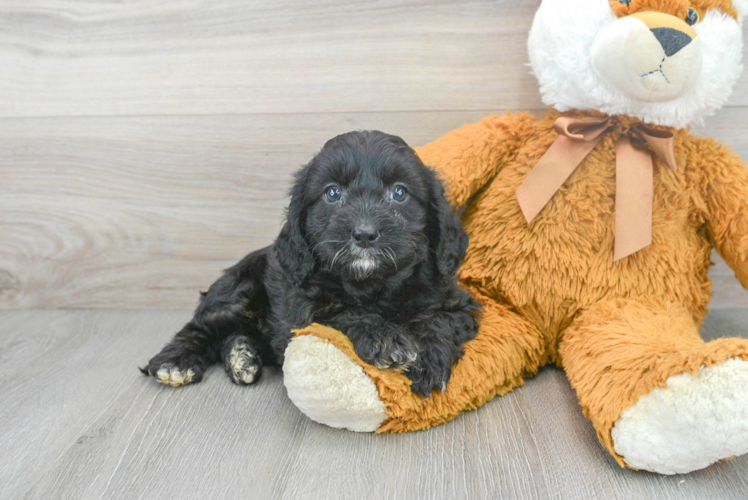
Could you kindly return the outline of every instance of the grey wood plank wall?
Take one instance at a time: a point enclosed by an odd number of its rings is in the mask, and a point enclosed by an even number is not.
[[[413,146],[422,144],[462,124],[505,109],[542,113],[537,85],[526,66],[526,36],[539,0],[459,1],[254,0],[95,2],[48,0],[2,0],[0,8],[0,308],[177,308],[193,306],[198,290],[207,287],[221,271],[251,249],[270,243],[280,226],[290,174],[312,156],[330,136],[352,129],[379,129],[400,135]],[[697,131],[723,139],[748,158],[748,75],[742,76],[728,105]],[[721,260],[716,259],[714,308],[748,304],[748,297]]]

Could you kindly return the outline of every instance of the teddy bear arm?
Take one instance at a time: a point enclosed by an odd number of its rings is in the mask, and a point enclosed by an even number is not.
[[[715,248],[733,270],[744,288],[748,289],[748,170],[744,162],[727,148],[720,145],[712,148],[702,161],[700,168],[706,174],[705,195],[708,212],[707,230]]]
[[[438,176],[445,184],[445,194],[454,207],[462,207],[471,196],[489,182],[513,157],[527,138],[532,134],[532,126],[536,119],[530,115],[522,113],[506,113],[508,114],[490,116],[476,123],[465,125],[424,146],[414,149],[422,161],[436,171]]]

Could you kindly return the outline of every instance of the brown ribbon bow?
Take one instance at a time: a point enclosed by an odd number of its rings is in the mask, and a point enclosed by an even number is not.
[[[673,145],[673,133],[652,128],[638,122],[626,131],[615,117],[601,118],[585,118],[559,117],[553,125],[559,136],[517,190],[516,195],[525,218],[529,224],[550,200],[577,167],[602,139],[606,133],[613,131],[621,132],[616,148],[615,262],[650,245],[652,240],[653,164],[652,152],[673,170],[678,170]]]

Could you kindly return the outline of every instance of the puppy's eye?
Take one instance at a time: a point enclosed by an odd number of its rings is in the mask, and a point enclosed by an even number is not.
[[[395,201],[401,202],[406,200],[408,194],[406,189],[402,186],[396,186],[393,190],[391,194],[391,198]]]
[[[335,203],[341,199],[341,192],[337,186],[331,186],[326,189],[325,197],[326,201],[330,203]]]
[[[700,15],[699,13],[696,9],[690,8],[687,11],[685,20],[686,22],[689,26],[693,26],[694,25],[700,21]]]

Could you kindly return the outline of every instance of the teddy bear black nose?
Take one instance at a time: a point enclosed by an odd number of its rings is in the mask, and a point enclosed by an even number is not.
[[[661,45],[667,57],[671,57],[690,43],[692,39],[689,35],[681,31],[671,28],[652,28],[651,30],[654,35]]]

